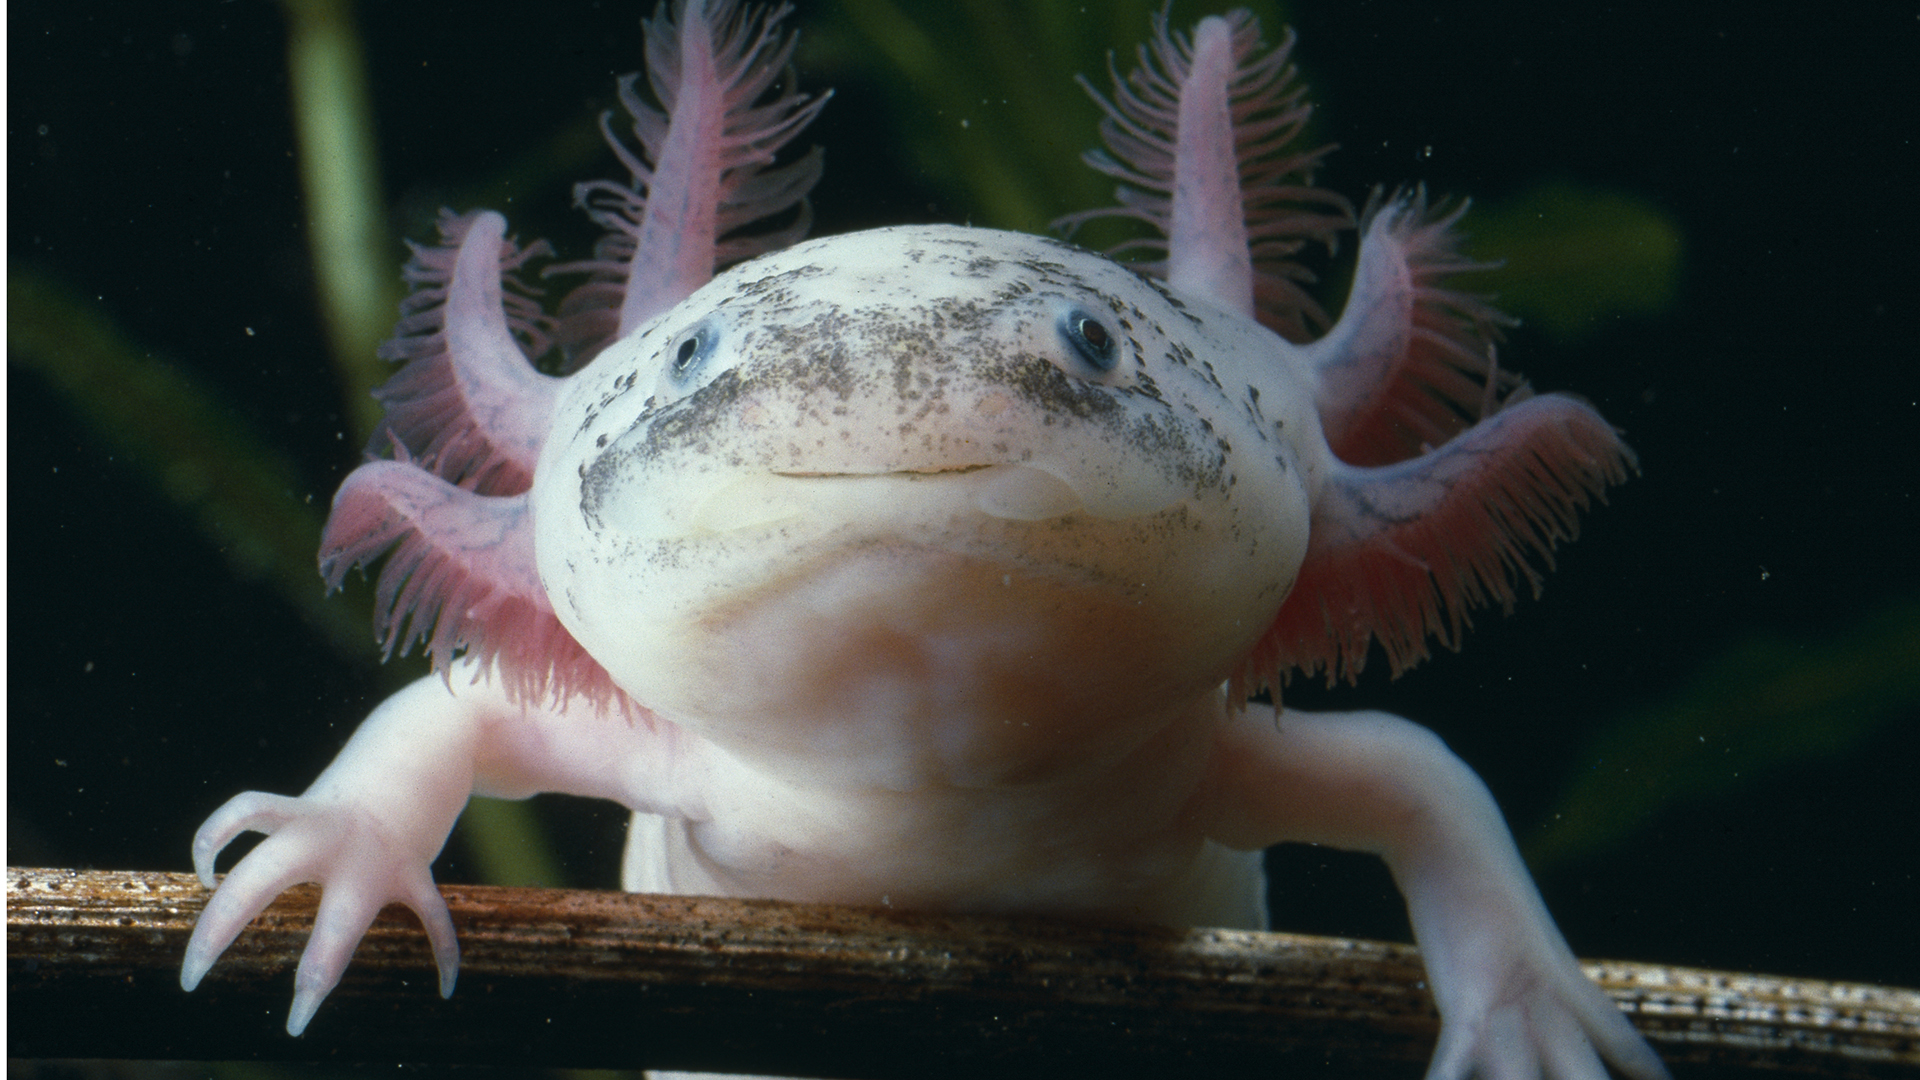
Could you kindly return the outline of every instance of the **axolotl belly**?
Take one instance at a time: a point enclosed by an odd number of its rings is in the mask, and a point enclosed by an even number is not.
[[[1144,66],[1102,102],[1109,155],[1088,160],[1123,183],[1117,213],[1150,227],[1165,258],[1128,266],[1056,239],[949,225],[898,227],[801,242],[820,157],[774,158],[824,103],[779,83],[793,45],[767,13],[690,3],[648,22],[657,111],[622,81],[637,148],[611,137],[632,181],[583,185],[580,195],[609,233],[556,313],[540,307],[518,276],[545,245],[517,246],[491,212],[444,217],[441,245],[416,247],[412,296],[386,354],[407,364],[381,392],[388,420],[335,500],[320,558],[329,581],[380,558],[378,627],[389,649],[422,638],[440,670],[382,703],[303,796],[244,793],[217,810],[194,838],[195,865],[211,888],[215,856],[243,830],[271,834],[228,873],[197,925],[181,974],[191,990],[255,913],[293,882],[325,889],[287,1027],[304,1031],[380,906],[397,900],[419,913],[451,994],[459,945],[428,868],[468,798],[556,791],[614,800],[635,812],[623,873],[628,889],[961,911],[1092,915],[1187,925],[1264,926],[1260,850],[1298,840],[1380,853],[1404,892],[1444,1025],[1432,1074],[1601,1076],[1601,1056],[1641,1080],[1664,1076],[1658,1060],[1580,969],[1543,908],[1490,796],[1469,770],[1423,729],[1383,713],[1309,714],[1248,700],[1292,671],[1351,677],[1377,646],[1397,672],[1460,633],[1468,605],[1514,600],[1515,585],[1633,460],[1604,419],[1575,398],[1533,394],[1492,360],[1499,315],[1441,281],[1462,268],[1450,226],[1416,194],[1378,202],[1360,221],[1360,265],[1338,320],[1321,313],[1291,256],[1352,227],[1346,201],[1303,183],[1322,152],[1282,153],[1306,116],[1284,60],[1243,12],[1175,34],[1161,20]]]

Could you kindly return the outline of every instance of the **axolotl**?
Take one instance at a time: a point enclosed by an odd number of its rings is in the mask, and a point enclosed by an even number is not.
[[[303,1031],[381,906],[398,901],[420,916],[449,995],[459,961],[455,930],[429,869],[469,797],[562,792],[617,801],[633,813],[622,878],[629,890],[1262,928],[1262,849],[1302,841],[1379,853],[1405,895],[1443,1025],[1430,1077],[1602,1077],[1602,1058],[1641,1080],[1665,1076],[1659,1060],[1582,970],[1549,917],[1485,786],[1427,730],[1380,712],[1310,714],[1254,699],[1292,672],[1350,678],[1376,646],[1396,672],[1460,636],[1472,605],[1512,602],[1590,502],[1634,466],[1616,431],[1582,400],[1533,392],[1494,362],[1500,315],[1445,280],[1465,268],[1449,213],[1414,192],[1374,201],[1364,215],[1309,181],[1323,151],[1289,151],[1309,112],[1286,58],[1245,11],[1171,30],[1162,13],[1132,75],[1115,79],[1092,164],[1119,182],[1118,214],[1144,224],[1152,259],[1124,264],[1057,239],[952,225],[892,227],[802,242],[822,156],[781,152],[827,101],[792,88],[785,13],[688,0],[646,22],[649,104],[630,75],[619,85],[636,146],[601,123],[631,179],[583,184],[576,195],[608,231],[557,310],[544,309],[520,275],[545,244],[518,245],[494,212],[443,216],[441,244],[415,246],[412,295],[385,354],[406,364],[380,392],[387,420],[335,499],[320,551],[327,581],[380,559],[376,619],[388,650],[422,639],[439,669],[381,703],[304,795],[241,794],[214,812],[193,840],[195,868],[212,889],[216,854],[244,830],[269,834],[220,883],[193,932],[181,976],[191,990],[258,911],[295,882],[324,888],[286,1027]],[[1358,228],[1356,277],[1337,320],[1319,309],[1294,254]]]

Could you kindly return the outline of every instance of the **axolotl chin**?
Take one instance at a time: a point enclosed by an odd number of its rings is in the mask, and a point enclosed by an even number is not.
[[[945,225],[888,228],[801,242],[821,155],[777,154],[826,102],[790,87],[784,14],[690,1],[646,23],[650,105],[630,77],[620,84],[637,147],[604,129],[631,179],[582,185],[578,195],[608,232],[557,311],[543,309],[519,276],[545,246],[515,244],[498,214],[445,215],[440,244],[416,246],[412,295],[385,355],[407,363],[380,392],[388,419],[335,501],[320,556],[328,581],[381,558],[377,619],[388,649],[422,638],[440,670],[382,703],[301,797],[246,792],[214,812],[193,841],[196,869],[211,888],[215,856],[243,830],[269,833],[218,885],[189,943],[181,980],[191,990],[256,913],[294,882],[324,887],[287,1029],[302,1032],[380,907],[399,901],[421,917],[449,994],[459,959],[454,929],[428,869],[469,797],[562,792],[614,800],[634,811],[622,880],[632,890],[1263,927],[1261,849],[1290,840],[1378,852],[1404,892],[1444,1026],[1430,1075],[1601,1077],[1601,1057],[1642,1080],[1664,1076],[1659,1060],[1581,970],[1549,918],[1485,787],[1426,730],[1382,713],[1310,714],[1248,700],[1292,670],[1349,678],[1377,644],[1396,672],[1458,636],[1474,603],[1510,603],[1586,504],[1633,466],[1613,428],[1580,400],[1530,391],[1493,361],[1500,315],[1443,280],[1463,268],[1448,214],[1413,193],[1376,201],[1362,218],[1356,278],[1337,321],[1316,306],[1293,254],[1354,227],[1349,203],[1308,183],[1322,151],[1287,151],[1308,115],[1286,59],[1244,11],[1170,31],[1163,14],[1137,71],[1115,83],[1092,164],[1120,182],[1117,214],[1145,223],[1156,260],[1122,264],[1057,239]]]

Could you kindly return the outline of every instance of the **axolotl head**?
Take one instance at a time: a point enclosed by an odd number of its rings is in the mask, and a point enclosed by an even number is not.
[[[1461,637],[1477,605],[1510,606],[1578,527],[1580,511],[1633,468],[1633,456],[1598,412],[1572,396],[1534,393],[1495,356],[1503,316],[1450,280],[1471,268],[1453,228],[1465,208],[1431,210],[1419,190],[1376,200],[1354,221],[1346,200],[1306,185],[1324,150],[1283,151],[1308,116],[1280,50],[1260,53],[1257,24],[1243,12],[1158,41],[1145,68],[1101,104],[1108,150],[1088,162],[1120,183],[1119,205],[1062,220],[1118,215],[1154,232],[1122,247],[1165,256],[1128,267],[1048,238],[942,225],[875,230],[798,244],[820,156],[770,160],[825,102],[789,89],[764,102],[793,42],[743,18],[720,64],[706,29],[681,42],[693,60],[661,66],[660,77],[726,80],[660,96],[671,117],[622,88],[640,148],[614,143],[633,180],[583,184],[580,195],[608,233],[577,288],[549,315],[519,277],[547,245],[517,243],[499,214],[444,215],[439,245],[416,245],[402,319],[382,354],[408,363],[379,393],[387,416],[335,499],[319,554],[329,582],[381,558],[375,626],[388,651],[420,639],[444,672],[458,655],[517,699],[634,707],[768,760],[851,760],[877,783],[990,780],[1122,745],[1176,710],[1209,707],[1223,681],[1231,703],[1297,673],[1352,679],[1376,653],[1395,674]],[[1302,245],[1330,244],[1356,224],[1359,256],[1337,319],[1303,289]],[[658,15],[648,34],[664,42],[705,19],[698,5]],[[535,366],[555,346],[576,373],[553,379]],[[761,255],[713,278],[720,261]]]
[[[812,241],[734,268],[604,353],[564,388],[532,488],[539,576],[561,622],[634,700],[693,728],[762,727],[776,714],[805,729],[763,737],[940,739],[920,724],[942,710],[1005,724],[1162,714],[1218,687],[1268,628],[1308,547],[1309,502],[1326,449],[1309,394],[1290,389],[1287,343],[1252,321],[1185,301],[1104,257],[1046,238],[972,228],[931,226],[882,229]]]

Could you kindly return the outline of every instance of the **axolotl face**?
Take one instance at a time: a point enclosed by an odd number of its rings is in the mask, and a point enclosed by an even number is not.
[[[957,784],[997,781],[1088,749],[1081,735],[1159,721],[1217,688],[1269,625],[1306,551],[1309,503],[1325,452],[1317,419],[1282,340],[1250,321],[1179,300],[1110,260],[1053,240],[997,231],[941,226],[885,229],[812,241],[732,269],[600,356],[564,389],[532,489],[540,578],[562,622],[632,698],[681,725],[729,744],[841,761],[873,783],[901,783],[929,768]]]

